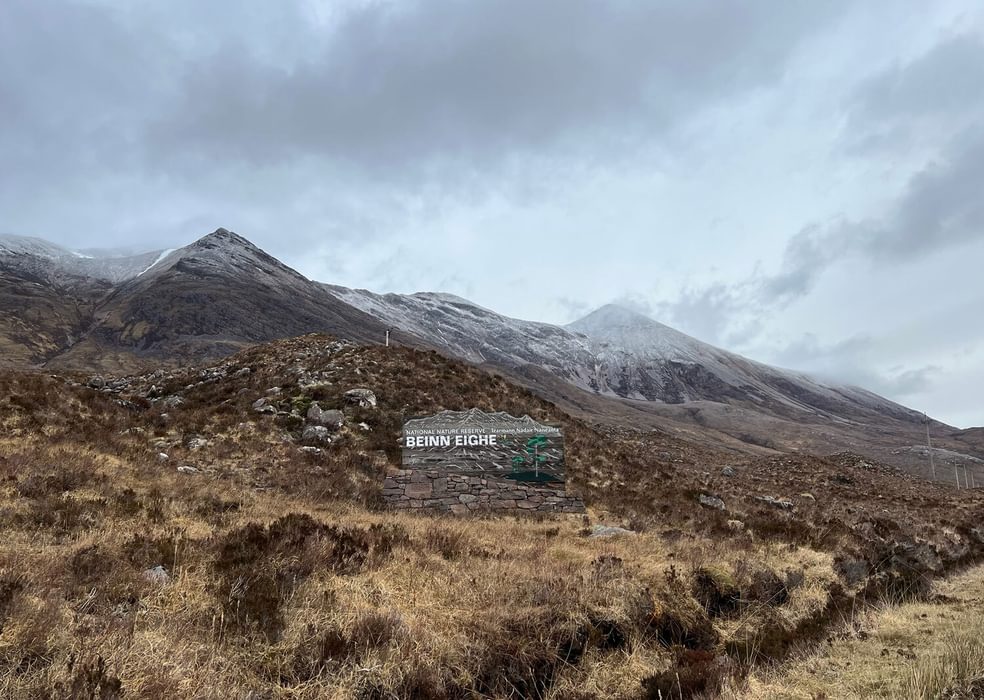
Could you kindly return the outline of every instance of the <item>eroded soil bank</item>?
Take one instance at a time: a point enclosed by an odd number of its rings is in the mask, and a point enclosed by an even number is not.
[[[727,691],[724,697],[782,699],[858,698],[984,698],[984,565],[978,565],[952,577],[938,581],[927,599],[898,605],[885,605],[848,617],[840,631],[827,642],[806,655],[793,659],[782,667],[753,673],[743,688]]]

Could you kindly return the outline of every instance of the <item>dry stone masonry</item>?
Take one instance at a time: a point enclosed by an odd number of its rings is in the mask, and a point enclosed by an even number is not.
[[[460,514],[475,512],[584,512],[584,505],[580,498],[566,492],[563,438],[559,428],[534,422],[528,415],[518,418],[502,413],[487,413],[473,409],[460,412],[445,411],[436,415],[409,420],[404,426],[402,468],[393,470],[384,481],[383,497],[390,506],[398,509],[438,511]]]
[[[528,484],[519,484],[499,478],[470,476],[439,469],[426,470],[412,469],[398,470],[384,480],[383,497],[393,508],[414,510],[421,509],[443,511],[460,514],[478,511],[504,512],[509,511],[526,511],[579,513],[584,511],[584,505],[580,498],[555,488]]]

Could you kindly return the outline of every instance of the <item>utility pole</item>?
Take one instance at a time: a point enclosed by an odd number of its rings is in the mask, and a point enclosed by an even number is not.
[[[385,347],[389,347],[390,343],[390,329],[387,328],[385,332]]]
[[[930,434],[929,420],[928,416],[924,412],[924,417],[926,424],[927,443],[931,466],[932,476],[933,480],[935,481],[937,477],[933,452]],[[959,481],[958,486],[959,488]]]

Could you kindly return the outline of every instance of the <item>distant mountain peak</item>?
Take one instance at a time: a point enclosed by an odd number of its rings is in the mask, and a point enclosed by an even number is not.
[[[638,326],[643,325],[663,326],[649,316],[626,306],[615,303],[610,303],[602,306],[568,325],[568,327],[584,326],[601,327],[605,326],[612,327]]]
[[[24,254],[47,258],[52,258],[72,256],[72,252],[60,246],[36,237],[7,234],[0,234],[0,253],[9,254]]]
[[[252,250],[260,250],[253,243],[244,237],[227,229],[221,227],[212,232],[200,238],[188,246],[188,248],[203,248],[208,249],[221,247],[242,248],[246,248]]]

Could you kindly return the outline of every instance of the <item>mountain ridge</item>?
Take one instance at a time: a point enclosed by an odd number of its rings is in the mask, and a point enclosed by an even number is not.
[[[880,458],[904,448],[913,469],[920,469],[916,447],[926,441],[923,415],[864,389],[766,365],[703,342],[628,308],[608,304],[565,326],[512,318],[447,293],[381,294],[312,281],[237,234],[222,227],[184,247],[145,254],[120,282],[75,275],[77,254],[0,252],[0,310],[11,309],[0,326],[0,345],[10,364],[124,373],[140,367],[221,357],[255,343],[319,331],[364,344],[381,344],[389,329],[394,343],[432,349],[507,376],[568,409],[595,420],[668,431],[719,448],[765,454],[794,451],[825,453],[847,450],[862,452],[867,444]],[[933,421],[934,442],[958,453],[984,456],[975,437],[963,439],[955,428]],[[50,271],[47,277],[26,275],[26,258]]]

